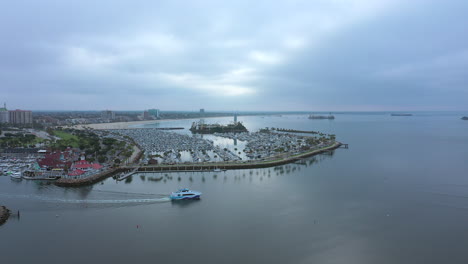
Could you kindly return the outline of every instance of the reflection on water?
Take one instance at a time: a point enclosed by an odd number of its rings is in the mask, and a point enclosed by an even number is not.
[[[196,205],[196,203],[198,203],[202,201],[202,199],[198,199],[200,200],[179,200],[171,201],[171,206],[174,207],[178,207],[185,208],[191,206]]]
[[[183,172],[171,172],[167,173],[155,172],[140,172],[128,177],[126,183],[131,183],[137,177],[142,182],[159,182],[166,183],[167,181],[188,182],[192,183],[198,181],[204,183],[207,179],[216,180],[221,176],[225,183],[232,179],[236,181],[240,181],[245,178],[247,172],[251,176],[256,176],[248,178],[250,183],[254,179],[258,179],[262,181],[269,178],[273,175],[279,176],[284,175],[294,175],[295,172],[301,171],[301,166],[308,167],[333,157],[333,152],[327,152],[313,157],[301,159],[301,160],[291,164],[282,165],[269,168],[250,169],[242,170],[231,170],[220,172],[205,171]],[[208,176],[211,175],[208,179],[204,176]]]

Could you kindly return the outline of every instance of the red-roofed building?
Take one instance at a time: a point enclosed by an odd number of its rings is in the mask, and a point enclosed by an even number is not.
[[[103,166],[97,163],[89,163],[88,161],[84,160],[78,160],[80,161],[76,161],[72,166],[71,169],[78,169],[86,171],[89,170],[98,170],[102,168],[103,168]]]
[[[85,173],[85,171],[78,169],[75,170],[68,173],[68,176],[77,176],[81,175]]]
[[[95,170],[98,170],[103,168],[103,166],[99,164],[95,163],[91,165],[93,166],[91,167]]]
[[[58,154],[50,155],[46,155],[46,157],[41,159],[37,160],[38,165],[43,169],[56,169],[54,168],[62,169],[66,169],[71,167],[72,163],[73,162],[69,161],[65,161],[65,159],[60,159],[60,153],[56,153]]]
[[[73,162],[77,157],[78,156],[78,152],[74,149],[69,148],[65,151],[60,151],[52,152],[46,151],[45,154],[44,158],[39,158],[37,161],[38,165],[43,169],[49,169],[47,170],[56,169],[63,169],[61,170],[67,169],[71,167]]]

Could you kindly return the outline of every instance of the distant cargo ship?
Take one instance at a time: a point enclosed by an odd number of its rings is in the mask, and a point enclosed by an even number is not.
[[[406,113],[392,113],[391,116],[412,116],[412,114]]]
[[[310,114],[308,118],[311,119],[334,119],[336,118],[332,115],[331,114],[327,116],[323,115],[316,115]]]
[[[465,116],[460,119],[464,120],[468,120],[468,116]]]

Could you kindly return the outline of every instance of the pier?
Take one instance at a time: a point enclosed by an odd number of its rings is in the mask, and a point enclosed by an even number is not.
[[[132,171],[131,171],[117,178],[117,181],[121,181],[131,176],[139,170],[139,167],[134,168]]]

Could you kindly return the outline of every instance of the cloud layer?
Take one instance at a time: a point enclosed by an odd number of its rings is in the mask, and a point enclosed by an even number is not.
[[[468,64],[468,40],[465,33],[468,23],[465,18],[468,8],[466,1],[396,1],[345,0],[325,1],[234,1],[227,3],[216,1],[88,1],[30,1],[5,2],[0,10],[0,91],[3,99],[11,108],[42,109],[95,109],[138,110],[148,108],[159,108],[165,110],[275,110],[467,110],[468,93],[466,71]]]

